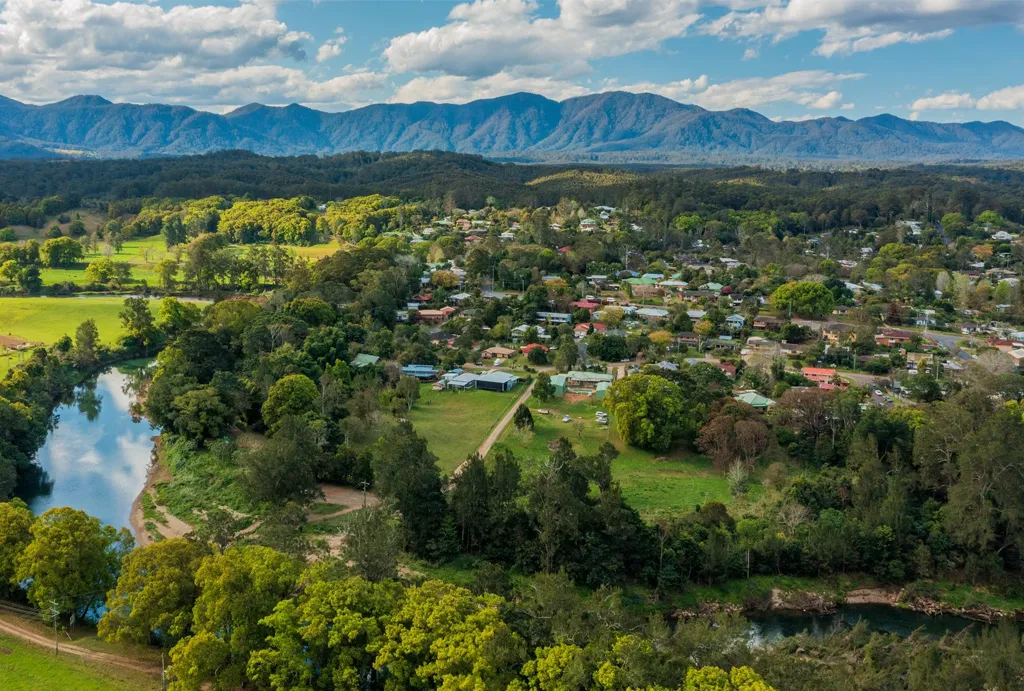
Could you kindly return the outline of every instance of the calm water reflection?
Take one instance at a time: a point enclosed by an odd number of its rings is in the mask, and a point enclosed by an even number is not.
[[[133,419],[130,409],[133,398],[131,391],[132,376],[114,369],[104,373],[75,391],[75,402],[57,408],[58,423],[37,455],[37,462],[46,475],[46,481],[26,500],[37,515],[50,508],[64,506],[80,509],[115,527],[128,527],[132,502],[144,486],[153,446],[151,439],[157,433],[145,419]]]

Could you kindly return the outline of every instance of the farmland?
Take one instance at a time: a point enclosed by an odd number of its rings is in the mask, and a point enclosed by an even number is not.
[[[65,335],[73,336],[77,325],[88,319],[95,320],[102,343],[112,344],[124,333],[119,316],[124,301],[123,297],[90,296],[75,298],[0,298],[0,335],[34,343],[50,345]],[[16,360],[16,355],[9,353],[0,357],[0,374],[4,373]]]

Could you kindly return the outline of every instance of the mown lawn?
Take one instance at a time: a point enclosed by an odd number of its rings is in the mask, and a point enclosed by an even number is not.
[[[551,455],[549,446],[563,436],[570,439],[579,454],[592,454],[607,440],[620,452],[612,467],[613,476],[621,485],[625,499],[647,519],[653,520],[665,515],[688,511],[710,499],[734,504],[725,477],[714,469],[704,457],[684,449],[675,449],[662,455],[626,445],[619,438],[613,419],[607,427],[596,423],[595,413],[603,409],[599,402],[591,399],[572,403],[557,397],[546,403],[532,396],[527,405],[533,415],[535,430],[526,441],[510,424],[499,442],[520,457],[526,469]],[[761,485],[752,483],[747,500],[754,500],[762,494]],[[574,423],[581,420],[584,425],[581,438]],[[572,420],[563,424],[562,417],[568,413]],[[538,410],[549,410],[549,415],[540,414]]]
[[[52,650],[31,645],[9,636],[0,635],[0,689],[7,691],[55,691],[59,690],[78,691],[145,691],[160,688],[159,680],[153,676],[108,665],[100,665],[84,661],[73,655],[64,654],[54,657]]]
[[[447,472],[453,470],[478,448],[499,420],[522,393],[524,384],[520,384],[510,392],[502,393],[475,390],[462,392],[444,391],[433,391],[429,385],[421,385],[419,399],[408,416],[418,434],[427,439],[429,449],[437,456],[440,468]]]

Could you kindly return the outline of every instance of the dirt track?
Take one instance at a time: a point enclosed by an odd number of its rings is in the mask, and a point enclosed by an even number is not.
[[[59,647],[60,654],[69,654],[74,655],[82,659],[106,665],[111,665],[136,671],[152,674],[159,675],[161,671],[159,666],[142,662],[123,656],[95,651],[62,641]],[[0,617],[0,632],[33,644],[52,649],[54,643],[53,639],[42,635],[21,624],[6,618]]]
[[[492,430],[486,439],[482,442],[477,451],[481,458],[486,458],[488,452],[514,417],[516,411],[520,405],[524,404],[529,398],[536,383],[536,379],[533,380],[527,389],[509,409]],[[468,458],[454,470],[452,474],[453,478],[459,476],[468,462]]]

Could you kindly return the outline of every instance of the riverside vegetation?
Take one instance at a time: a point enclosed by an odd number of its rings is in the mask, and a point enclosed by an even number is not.
[[[158,233],[181,252],[181,264],[160,289],[235,295],[205,307],[166,297],[154,312],[143,298],[127,297],[120,311],[122,337],[106,345],[88,320],[0,380],[0,492],[7,498],[32,477],[32,456],[45,437],[54,407],[81,373],[111,360],[157,353],[157,363],[143,389],[143,412],[161,431],[162,460],[173,478],[157,492],[166,509],[194,525],[195,535],[133,549],[130,537],[68,508],[34,517],[15,501],[3,505],[0,522],[10,572],[0,577],[11,597],[82,616],[106,604],[99,633],[114,640],[149,642],[169,648],[174,688],[357,688],[608,688],[866,689],[1011,688],[1020,685],[1024,655],[1012,625],[941,641],[880,635],[858,628],[818,640],[798,638],[751,649],[743,623],[734,618],[667,620],[664,615],[694,591],[786,578],[864,577],[927,599],[953,583],[1010,603],[1022,575],[1021,506],[1024,501],[1024,422],[1019,401],[1024,378],[994,353],[981,352],[960,378],[925,373],[900,406],[869,405],[864,388],[815,388],[780,357],[748,362],[728,355],[688,362],[677,336],[721,329],[735,295],[750,319],[764,310],[779,319],[795,341],[812,339],[787,313],[821,318],[839,304],[853,309],[866,336],[844,346],[895,369],[906,354],[873,343],[874,324],[928,305],[939,313],[970,309],[1013,323],[1020,318],[1020,287],[960,281],[961,260],[1001,254],[1000,242],[985,239],[987,221],[1016,232],[1011,213],[956,212],[915,239],[901,237],[881,213],[867,219],[877,253],[848,270],[833,259],[808,256],[807,230],[796,218],[724,208],[687,211],[658,226],[665,198],[615,213],[604,234],[579,231],[581,206],[567,198],[551,208],[506,208],[496,199],[474,218],[491,223],[478,243],[447,227],[425,242],[409,243],[436,207],[471,222],[450,200],[370,197],[319,205],[299,198],[263,203],[221,199],[141,201],[108,232]],[[545,341],[526,362],[537,374],[537,401],[551,400],[553,371],[630,358],[637,368],[611,385],[603,402],[621,444],[659,457],[704,454],[706,471],[728,479],[730,497],[644,519],[623,497],[616,444],[582,443],[583,427],[537,450],[529,415],[516,414],[515,428],[487,458],[439,458],[415,422],[421,385],[399,366],[422,363],[448,369],[476,361],[487,347],[509,342],[520,323],[524,342]],[[578,315],[589,274],[632,277],[628,266],[689,283],[717,283],[695,324],[682,300],[663,299],[667,314],[659,323],[632,323],[613,307]],[[346,515],[341,546],[330,550],[308,516],[325,482],[370,487],[382,502]],[[467,294],[443,331],[399,320],[412,300],[439,309],[459,290]],[[426,569],[471,563],[465,588],[398,569],[407,554]],[[559,312],[609,328],[576,338],[571,325],[551,327],[541,340],[536,313]],[[777,399],[768,413],[739,401],[719,362],[732,363],[744,386]],[[283,245],[326,240],[341,242],[341,249],[309,264]],[[845,278],[884,280],[879,300],[854,298]],[[838,350],[807,342],[800,358],[827,364]],[[726,249],[742,256],[740,265],[692,265]],[[835,251],[859,255],[858,240],[835,234]],[[12,260],[21,273],[37,263],[23,254]],[[492,295],[502,283],[517,286],[516,294]],[[1019,246],[1010,242],[1008,264],[1018,261]],[[74,562],[61,549],[81,544]],[[16,277],[14,290],[32,291]]]

